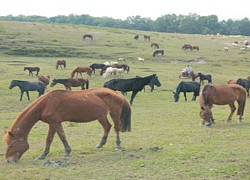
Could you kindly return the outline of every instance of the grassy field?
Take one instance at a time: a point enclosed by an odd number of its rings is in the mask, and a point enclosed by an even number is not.
[[[187,103],[181,93],[179,102],[175,103],[172,92],[181,80],[187,81],[191,79],[179,79],[179,74],[184,67],[189,64],[196,73],[200,72],[213,75],[213,84],[225,84],[229,79],[246,78],[249,74],[250,52],[241,52],[239,48],[230,45],[235,41],[250,40],[250,37],[237,37],[198,35],[173,34],[81,26],[60,24],[48,24],[0,21],[0,94],[1,98],[0,107],[0,127],[1,131],[0,138],[4,135],[4,130],[9,129],[18,114],[29,104],[37,98],[37,92],[30,92],[31,102],[24,94],[23,101],[19,102],[20,93],[18,88],[8,89],[11,80],[16,79],[35,81],[37,77],[29,77],[27,72],[23,70],[24,66],[40,66],[41,74],[47,74],[54,78],[67,78],[76,66],[88,66],[94,63],[102,63],[108,61],[116,61],[120,57],[125,58],[131,70],[128,74],[124,73],[119,78],[125,78],[150,75],[156,72],[162,85],[151,93],[148,87],[137,95],[132,106],[132,131],[128,133],[121,133],[122,145],[124,149],[120,151],[114,150],[115,144],[115,132],[111,130],[107,143],[101,150],[95,148],[101,139],[103,130],[100,124],[96,121],[84,124],[68,123],[63,124],[67,138],[72,148],[71,157],[63,158],[64,148],[57,135],[52,144],[49,156],[44,160],[37,161],[33,160],[41,154],[45,146],[45,141],[48,129],[48,125],[39,121],[30,132],[28,140],[30,147],[17,164],[9,164],[5,162],[6,143],[0,141],[0,179],[99,179],[238,179],[250,179],[250,134],[250,118],[249,97],[247,101],[243,123],[238,124],[238,118],[235,113],[231,123],[225,123],[230,111],[228,106],[214,106],[213,111],[216,123],[213,127],[200,126],[200,122],[198,101],[191,101],[192,94],[188,93],[188,99]],[[150,42],[143,41],[142,35],[152,35],[152,42],[157,42],[165,52],[165,56],[152,57],[153,50],[150,46]],[[115,77],[101,77],[98,72],[90,80],[90,88],[102,87],[105,82]],[[181,50],[181,44],[188,43],[200,46],[200,52],[186,52]],[[55,66],[58,59],[66,59],[68,68],[56,70]],[[93,34],[94,41],[81,39],[84,34]],[[64,89],[60,84],[52,88],[48,87],[47,92],[57,88]],[[138,56],[145,58],[145,62],[141,63],[136,60]],[[141,34],[138,41],[133,39],[134,34]],[[222,51],[225,46],[229,47],[229,52]],[[125,97],[130,98],[131,92]],[[81,88],[73,88],[74,91]]]

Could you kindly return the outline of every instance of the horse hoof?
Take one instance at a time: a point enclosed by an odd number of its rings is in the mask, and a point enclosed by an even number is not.
[[[102,145],[98,144],[100,145],[95,146],[96,148],[101,149],[102,147]]]
[[[42,156],[41,156],[38,157],[34,160],[42,160],[46,158]]]
[[[121,150],[124,149],[120,146],[117,146],[116,145],[115,150]]]

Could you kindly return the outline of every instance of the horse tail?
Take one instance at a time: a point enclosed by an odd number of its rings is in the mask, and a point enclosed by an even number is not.
[[[124,103],[122,108],[121,117],[121,130],[122,132],[131,131],[131,108],[128,102],[125,98],[126,97],[123,97],[123,101]]]
[[[66,61],[64,61],[64,68],[66,68]]]
[[[90,88],[89,87],[89,81],[90,80],[86,79],[86,89]]]
[[[128,65],[127,68],[127,74],[130,70],[130,67]]]

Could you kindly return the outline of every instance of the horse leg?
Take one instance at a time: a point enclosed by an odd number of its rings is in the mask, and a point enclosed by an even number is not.
[[[239,101],[241,100],[236,101],[238,102],[238,106],[237,115],[239,115],[239,123],[241,123],[243,118],[244,117],[242,117],[244,113],[245,101],[241,101],[243,100]]]
[[[56,124],[50,124],[49,127],[49,129],[46,141],[46,146],[44,152],[37,158],[36,159],[36,160],[40,160],[43,159],[49,154],[50,146],[52,142],[56,131],[57,131],[56,128],[58,127],[55,127],[59,124],[54,125]]]
[[[186,101],[187,101],[186,92],[183,92],[185,100]]]
[[[227,120],[227,122],[230,122],[232,118],[234,111],[235,113],[236,108],[234,104],[235,103],[230,103],[232,104],[229,104],[231,111],[231,112]]]
[[[57,129],[57,133],[65,148],[65,156],[69,156],[71,151],[71,148],[68,143],[66,139],[66,137],[61,123],[60,125],[58,125]]]
[[[118,109],[117,111],[114,112],[116,113],[112,113],[111,111],[110,115],[113,120],[114,124],[114,128],[116,133],[116,148],[114,149],[122,149],[121,144],[120,135],[119,137],[120,130],[120,126],[121,128],[120,123],[120,119],[119,114],[120,116],[121,112],[119,113]]]
[[[22,101],[22,99],[24,91],[21,91],[20,100],[18,101]]]
[[[99,122],[102,126],[104,130],[104,134],[100,142],[96,147],[97,148],[102,148],[103,145],[105,145],[107,140],[108,136],[111,126],[111,125],[108,120],[106,116],[104,116],[98,119]]]
[[[133,104],[133,100],[138,92],[139,91],[133,91],[131,97],[130,102],[131,106]]]
[[[30,100],[29,91],[26,91],[26,94],[28,98],[28,102]]]

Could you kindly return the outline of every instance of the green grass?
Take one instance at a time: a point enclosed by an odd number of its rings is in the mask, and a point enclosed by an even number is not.
[[[57,135],[52,143],[50,154],[45,160],[35,161],[34,159],[42,153],[49,125],[41,122],[37,123],[30,132],[29,139],[30,149],[25,153],[17,164],[9,164],[5,162],[6,143],[0,141],[0,179],[139,179],[250,179],[249,171],[250,167],[249,134],[250,120],[249,97],[247,101],[243,123],[238,124],[238,117],[234,114],[232,122],[227,124],[224,120],[229,116],[229,106],[214,106],[213,113],[217,123],[211,127],[200,126],[200,122],[198,101],[191,102],[192,95],[188,93],[188,99],[186,103],[181,93],[179,102],[175,103],[172,92],[182,79],[177,79],[181,70],[189,64],[195,72],[202,72],[206,74],[212,74],[214,84],[224,84],[230,79],[244,78],[249,75],[249,52],[240,52],[240,49],[226,44],[239,40],[249,39],[249,37],[233,38],[221,36],[210,36],[175,34],[123,30],[83,26],[31,23],[10,22],[0,21],[0,70],[1,80],[0,93],[1,97],[0,108],[0,128],[2,132],[10,127],[18,114],[29,104],[37,98],[37,92],[31,92],[31,102],[28,102],[25,94],[22,103],[18,101],[20,96],[19,89],[8,89],[11,80],[16,79],[35,81],[38,77],[29,77],[27,72],[22,70],[24,66],[39,66],[42,74],[47,74],[54,78],[63,78],[69,77],[72,70],[78,66],[88,66],[93,63],[101,63],[107,61],[116,61],[120,57],[127,59],[127,63],[131,68],[131,72],[123,74],[122,78],[136,77],[136,75],[145,76],[156,72],[162,85],[151,94],[148,87],[137,95],[132,106],[132,131],[128,133],[121,133],[123,151],[114,151],[115,141],[115,134],[112,128],[106,145],[100,150],[95,148],[102,136],[103,131],[100,124],[96,121],[84,124],[67,123],[63,124],[67,138],[72,148],[71,157],[63,158],[64,148]],[[149,42],[145,42],[142,38],[144,34],[152,35],[152,42],[157,42],[166,52],[165,56],[152,58],[153,51]],[[102,78],[97,73],[90,80],[90,88],[100,87],[112,77]],[[189,43],[200,46],[200,52],[186,52],[181,50],[182,43]],[[55,62],[60,58],[67,60],[67,66],[65,70],[55,70]],[[14,55],[7,55],[22,48],[35,50],[29,52],[26,56]],[[94,41],[82,40],[82,36],[88,33],[94,35]],[[136,42],[132,37],[139,32],[141,38]],[[65,88],[59,84],[52,88],[48,87],[47,92],[57,88]],[[145,58],[145,63],[140,63],[136,60],[138,56]],[[229,46],[229,53],[224,53],[223,46]],[[199,59],[206,63],[197,63],[195,59]],[[54,51],[48,52],[41,49],[50,49]],[[130,98],[131,92],[125,97]],[[1,139],[5,133],[0,133]],[[56,160],[61,162],[57,166]],[[73,88],[74,91],[81,88]]]

